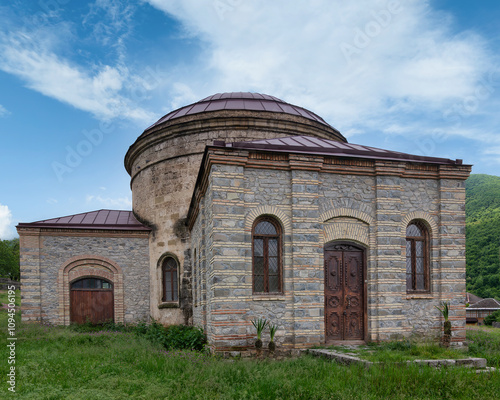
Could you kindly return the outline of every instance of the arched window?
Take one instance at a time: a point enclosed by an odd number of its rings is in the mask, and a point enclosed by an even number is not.
[[[90,289],[112,289],[112,283],[100,278],[83,278],[72,283],[71,285],[71,289],[83,289],[87,290]]]
[[[273,219],[269,217],[262,217],[256,220],[252,231],[253,253],[253,293],[277,293],[282,292],[282,274],[281,251],[281,232],[280,225]]]
[[[406,284],[407,292],[428,292],[430,287],[429,279],[430,275],[430,262],[429,239],[429,235],[427,227],[420,220],[413,220],[408,224],[406,231]]]
[[[178,269],[176,260],[171,257],[167,257],[163,260],[162,267],[163,289],[163,294],[162,301],[166,302],[177,301],[178,299],[178,282],[177,273]]]

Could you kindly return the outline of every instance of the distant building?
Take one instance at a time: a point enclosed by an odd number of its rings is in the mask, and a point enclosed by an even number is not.
[[[472,323],[483,324],[484,318],[498,310],[500,310],[500,302],[493,298],[486,298],[478,301],[466,308],[466,313],[467,323]]]
[[[484,299],[471,293],[467,292],[466,295],[466,299],[465,301],[466,305],[471,305],[476,303],[479,301]]]
[[[449,301],[454,343],[465,341],[465,182],[471,168],[458,160],[413,155],[348,143],[342,134],[314,113],[271,96],[242,92],[218,94],[171,112],[144,131],[126,153],[125,166],[131,177],[133,212],[103,210],[17,226],[21,241],[22,307],[23,320],[67,324],[87,319],[132,322],[151,317],[164,324],[196,324],[204,329],[214,350],[246,350],[255,341],[254,318],[265,318],[279,327],[276,339],[281,348],[305,348],[325,343],[378,341],[416,334],[440,335],[443,319],[435,307],[443,301]]]

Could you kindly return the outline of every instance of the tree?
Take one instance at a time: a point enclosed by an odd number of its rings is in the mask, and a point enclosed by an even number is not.
[[[20,280],[19,248],[19,239],[15,239],[11,240],[0,240],[0,277],[7,277],[14,280]]]
[[[493,322],[500,322],[500,310],[498,310],[493,313],[489,315],[484,318],[484,323],[485,325],[489,325],[491,326]]]

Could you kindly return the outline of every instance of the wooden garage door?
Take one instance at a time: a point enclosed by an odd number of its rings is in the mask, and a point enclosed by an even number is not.
[[[71,283],[70,304],[70,318],[72,323],[77,323],[81,324],[87,322],[95,324],[114,321],[114,312],[113,287],[111,283],[105,280],[98,278],[85,278]]]

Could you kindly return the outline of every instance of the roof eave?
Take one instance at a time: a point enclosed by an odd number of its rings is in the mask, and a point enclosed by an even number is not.
[[[92,225],[70,224],[54,224],[32,223],[19,223],[15,228],[30,228],[53,229],[61,229],[84,230],[110,230],[133,231],[151,231],[151,228],[144,226],[117,225]]]
[[[344,157],[366,159],[372,159],[388,161],[400,161],[420,163],[446,165],[456,165],[472,167],[472,164],[463,164],[461,160],[454,160],[442,158],[413,155],[404,153],[395,153],[402,155],[399,157],[392,156],[386,157],[374,151],[360,153],[359,151],[348,149],[337,149],[330,151],[320,147],[316,148],[307,147],[307,148],[296,146],[287,146],[264,144],[257,144],[249,142],[243,142],[227,143],[220,141],[214,141],[214,145],[209,147],[214,147],[238,150],[277,152],[300,154],[313,154],[336,157]]]

